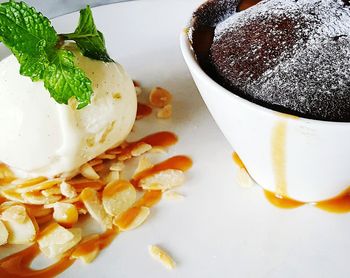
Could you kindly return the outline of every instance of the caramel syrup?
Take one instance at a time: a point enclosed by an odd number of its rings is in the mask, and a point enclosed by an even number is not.
[[[137,105],[137,112],[136,119],[138,120],[143,118],[151,114],[152,112],[152,108],[149,106],[145,104],[139,103]]]
[[[50,266],[39,270],[35,270],[29,267],[33,260],[40,254],[40,250],[37,243],[28,248],[0,260],[0,277],[5,278],[29,277],[34,278],[43,278],[52,277],[56,276],[65,270],[73,264],[75,260],[71,260],[68,255],[62,258],[57,262]]]
[[[164,132],[159,132],[152,134],[133,142],[128,142],[123,146],[119,146],[115,148],[108,151],[106,152],[109,154],[115,154],[119,157],[123,156],[127,156],[131,157],[131,152],[133,148],[139,144],[145,143],[150,145],[153,147],[167,147],[175,144],[178,140],[177,136],[173,133],[172,132],[162,131]]]
[[[271,143],[273,168],[275,176],[275,184],[276,186],[275,191],[278,196],[288,196],[287,188],[286,171],[286,152],[285,148],[286,142],[286,136],[287,124],[285,121],[281,121],[276,124],[273,130]]]
[[[71,266],[76,261],[70,257],[72,253],[82,255],[89,252],[91,247],[97,247],[101,250],[107,247],[111,243],[118,233],[118,229],[111,229],[102,234],[98,235],[92,239],[77,245],[74,249],[68,252],[57,262],[45,268],[37,270],[30,267],[33,260],[40,254],[40,250],[38,244],[35,244],[21,251],[0,260],[0,278],[6,278],[28,277],[35,278],[45,278],[57,276]]]
[[[272,204],[277,207],[284,209],[293,209],[304,205],[306,203],[301,202],[285,197],[281,197],[278,195],[276,195],[276,194],[266,190],[264,190],[264,193],[267,200]]]
[[[337,196],[337,197],[327,200],[309,204],[316,206],[315,207],[328,212],[333,213],[341,214],[350,212],[350,191],[349,189]],[[282,196],[272,192],[264,190],[264,194],[266,199],[273,205],[279,208],[284,209],[292,209],[300,207],[309,203],[307,203],[294,200],[285,196],[286,195]],[[232,156],[234,162],[239,168],[247,170],[244,164],[236,152],[234,152]]]

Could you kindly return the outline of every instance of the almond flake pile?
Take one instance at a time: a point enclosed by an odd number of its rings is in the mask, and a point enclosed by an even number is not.
[[[98,240],[106,241],[105,233],[109,234],[135,229],[146,221],[151,212],[151,207],[159,201],[163,192],[171,199],[179,199],[183,198],[182,194],[170,190],[183,184],[185,176],[183,170],[168,168],[151,172],[158,167],[149,159],[149,153],[160,155],[165,154],[163,147],[140,141],[130,143],[126,141],[118,147],[109,150],[80,167],[80,173],[69,179],[60,178],[48,179],[44,177],[25,179],[17,179],[7,166],[0,164],[0,245],[11,244],[30,244],[37,243],[42,253],[48,257],[55,259],[70,256],[71,259],[80,259],[86,263],[92,262],[101,250]],[[151,105],[159,108],[158,117],[168,119],[171,115],[171,107],[172,95],[164,89],[157,87],[152,90],[149,97]],[[88,215],[95,220],[105,234],[94,234],[83,236],[83,230],[77,226],[84,215]],[[172,268],[176,265],[171,258],[162,250],[153,246],[150,250],[153,255],[160,258],[168,268]],[[137,160],[138,164],[131,177],[127,177],[126,170],[130,170],[131,160]],[[136,90],[139,95],[142,91],[140,84],[135,82]]]

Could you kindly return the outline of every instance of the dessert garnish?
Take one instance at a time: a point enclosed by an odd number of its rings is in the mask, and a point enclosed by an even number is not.
[[[80,15],[79,24],[74,33],[66,34],[58,34],[53,27],[48,19],[34,9],[23,2],[17,2],[11,1],[0,4],[0,41],[4,43],[12,52],[16,57],[20,64],[20,74],[30,77],[34,81],[42,80],[53,98],[59,103],[68,104],[69,99],[73,97],[77,100],[77,108],[81,109],[90,103],[90,99],[93,92],[91,82],[84,72],[74,64],[74,56],[72,52],[63,47],[66,40],[74,41],[83,55],[90,58],[108,62],[114,61],[108,56],[104,41],[103,34],[96,29],[90,7],[80,11]]]

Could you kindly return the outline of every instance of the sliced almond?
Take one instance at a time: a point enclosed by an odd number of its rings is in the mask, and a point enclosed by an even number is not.
[[[80,169],[80,174],[86,178],[93,180],[98,180],[100,178],[99,176],[94,169],[89,163],[85,163]]]
[[[112,218],[105,210],[98,196],[98,194],[96,190],[90,188],[86,188],[81,192],[80,196],[81,200],[91,216],[94,219],[100,224],[101,224],[104,229],[110,229],[112,226]]]
[[[140,207],[133,207],[128,210],[121,215],[120,217],[115,219],[114,223],[121,231],[125,231],[134,229],[141,225],[147,218],[148,217],[150,213],[150,209],[147,207],[142,207],[144,206]]]
[[[136,200],[136,191],[134,187],[130,182],[123,180],[118,180],[107,184],[103,191],[102,198],[102,202],[105,209],[108,214],[118,217],[122,213],[132,206]]]
[[[3,223],[5,226],[9,234],[8,239],[8,243],[13,244],[25,244],[33,242],[36,237],[37,231],[37,223],[35,223],[35,220],[30,218],[25,211],[21,210],[21,214],[24,213],[25,215],[15,216],[12,220],[10,216],[12,210],[12,206],[6,210],[3,211],[2,215],[6,215],[8,210],[10,210],[9,214],[5,218],[2,218]]]
[[[38,242],[40,249],[47,257],[52,258],[59,258],[59,257],[79,243],[81,239],[81,228],[75,228],[67,229],[63,227],[56,223],[52,223],[39,235]]]
[[[60,195],[61,193],[61,191],[59,187],[55,186],[48,189],[44,190],[43,191],[42,189],[41,194],[45,196],[46,197],[53,195]]]
[[[53,217],[56,222],[64,226],[73,226],[78,220],[78,211],[75,205],[67,203],[64,203],[56,202],[53,207],[54,209]]]
[[[14,182],[15,185],[16,183],[16,188],[28,187],[29,186],[40,184],[42,182],[47,181],[47,178],[43,177],[36,177],[38,178],[23,179],[19,179]]]
[[[112,171],[116,171],[120,172],[121,171],[125,168],[125,164],[121,161],[117,161],[119,162],[116,162],[112,164],[111,163],[110,170]]]
[[[106,153],[99,155],[98,158],[99,159],[112,160],[116,158],[116,155],[114,154],[107,154]]]
[[[172,117],[172,106],[173,105],[169,104],[167,105],[166,105],[157,112],[157,115],[156,113],[157,118],[163,119],[167,119]]]
[[[26,221],[28,217],[25,207],[22,205],[13,205],[4,210],[1,215],[1,219],[7,221],[15,221],[21,224],[22,224]]]
[[[151,150],[149,151],[152,153],[156,153],[165,154],[167,153],[167,149],[166,149],[163,147],[157,146],[153,146]]]
[[[172,99],[172,95],[170,92],[163,88],[159,87],[156,87],[152,89],[149,96],[149,100],[150,104],[156,107],[161,108],[171,103]]]
[[[116,171],[110,171],[106,177],[104,178],[104,182],[106,183],[110,183],[116,181],[118,181],[120,178],[120,172]]]
[[[8,242],[8,238],[9,234],[6,227],[2,221],[0,219],[0,246],[6,244]]]
[[[17,192],[20,193],[24,193],[36,191],[46,190],[51,188],[56,185],[60,183],[62,181],[59,179],[54,179],[52,180],[44,181],[36,184],[24,186],[16,189]]]
[[[14,190],[12,189],[7,189],[9,190],[5,190],[1,191],[1,195],[7,199],[16,202],[25,203],[25,201],[22,195]]]
[[[137,144],[136,145],[131,151],[131,155],[134,157],[137,157],[147,152],[152,149],[152,146],[146,143],[142,142],[141,142]]]
[[[168,253],[159,247],[154,245],[150,245],[149,248],[149,252],[152,257],[156,260],[158,261],[164,266],[169,269],[173,269],[176,267],[176,263]]]
[[[144,178],[140,180],[139,184],[143,189],[148,190],[160,190],[165,191],[181,185],[183,184],[185,177],[183,171],[180,170],[168,169]]]
[[[0,164],[0,180],[2,184],[4,184],[12,182],[16,178],[13,172],[4,164]]]
[[[133,175],[134,177],[141,172],[148,169],[152,168],[154,166],[152,162],[145,156],[141,156],[138,162],[138,165]]]
[[[43,205],[52,204],[60,200],[63,197],[56,195],[45,196],[38,192],[28,192],[21,194],[25,202],[25,203],[35,205]]]
[[[77,193],[74,187],[68,183],[66,182],[62,182],[60,185],[60,190],[62,195],[70,199],[73,198],[75,198],[77,195]]]

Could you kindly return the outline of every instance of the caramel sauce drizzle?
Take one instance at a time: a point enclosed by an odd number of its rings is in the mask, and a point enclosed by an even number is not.
[[[350,212],[350,188],[336,197],[328,200],[313,203],[309,203],[315,207],[328,212],[333,213],[341,214]],[[264,195],[267,200],[273,205],[279,208],[284,209],[292,209],[300,207],[304,205],[308,204],[308,203],[297,201],[287,197],[288,196],[282,196],[272,192],[264,190]],[[239,168],[247,170],[244,164],[236,152],[234,152],[232,156],[234,162]]]
[[[238,167],[242,169],[247,170],[246,167],[243,162],[239,156],[235,151],[232,156],[232,158],[234,162]]]
[[[297,208],[304,205],[305,203],[294,200],[286,197],[282,197],[271,192],[266,190],[264,190],[264,194],[266,198],[270,203],[279,208],[286,209],[292,209]]]
[[[329,200],[319,202],[315,204],[315,207],[333,213],[338,213],[338,214],[342,213],[346,213],[350,212],[350,197],[348,189],[347,191],[339,195],[339,196]]]
[[[286,142],[286,138],[287,124],[285,121],[281,121],[276,124],[273,130],[272,135],[271,145],[272,151],[272,159],[273,167],[275,175],[276,194],[279,196],[288,196],[287,188],[286,171],[286,152],[285,148]]]
[[[119,146],[115,148],[108,151],[106,152],[109,154],[115,154],[119,157],[118,158],[122,157],[127,158],[131,158],[131,152],[136,145],[144,143],[151,145],[153,147],[167,147],[175,144],[178,140],[177,136],[173,133],[172,132],[162,131],[163,132],[158,132],[145,137],[133,142],[126,142],[123,146]]]
[[[119,233],[118,228],[114,228],[102,234],[93,235],[85,240],[84,239],[76,246],[65,254],[59,261],[43,269],[31,269],[31,262],[40,254],[40,249],[37,243],[19,252],[4,258],[0,260],[0,277],[3,278],[29,277],[34,278],[44,278],[57,276],[68,268],[77,260],[71,257],[72,253],[76,257],[82,256],[89,253],[94,250],[101,250],[107,247]],[[115,148],[109,151],[119,155],[129,153],[135,145],[143,142],[151,145],[154,147],[166,147],[175,144],[178,140],[176,135],[170,132],[159,132],[145,137],[135,142],[126,143],[127,146]],[[163,170],[172,169],[176,169],[186,171],[192,166],[192,160],[186,156],[175,156],[164,161],[138,174],[131,182],[137,185],[139,180]],[[158,190],[153,191],[146,191],[140,199],[135,203],[133,207],[123,214],[124,219],[131,223],[142,206],[151,207],[155,205],[161,200],[162,192]],[[94,181],[90,181],[80,176],[78,176],[68,181],[78,192],[82,191],[85,187],[90,187],[99,190],[104,187],[104,183],[100,180]],[[52,214],[39,213],[42,206],[31,206],[30,209],[38,214],[37,220],[39,225],[45,227],[38,236],[38,238],[49,231],[51,226],[49,224],[52,220]],[[94,160],[95,165],[102,165],[99,160]],[[0,198],[0,202],[5,201]],[[74,203],[79,205],[79,202]]]
[[[138,120],[143,118],[151,114],[152,113],[152,109],[151,107],[147,105],[142,103],[138,103],[137,106],[137,110],[136,119]]]
[[[36,278],[44,278],[57,276],[57,275],[65,270],[73,264],[74,260],[69,259],[69,255],[65,256],[55,263],[46,268],[38,270],[31,269],[30,266],[35,257],[40,254],[40,250],[38,244],[34,244],[28,248],[0,260],[0,277],[5,278],[29,277]]]

